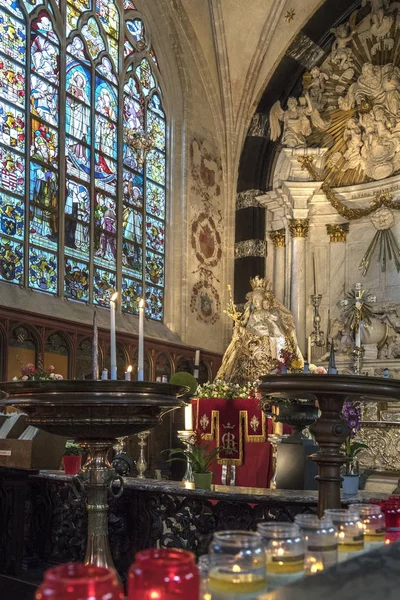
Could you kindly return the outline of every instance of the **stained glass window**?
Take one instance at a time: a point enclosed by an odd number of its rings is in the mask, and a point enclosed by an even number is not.
[[[77,301],[107,307],[114,291],[119,291],[123,311],[137,315],[139,298],[145,295],[147,316],[162,321],[165,273],[166,145],[166,120],[158,80],[159,68],[150,37],[133,0],[68,0],[64,3],[47,0],[0,0],[0,280]]]

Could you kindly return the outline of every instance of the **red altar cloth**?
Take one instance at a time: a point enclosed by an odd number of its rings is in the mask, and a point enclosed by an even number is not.
[[[261,409],[259,400],[255,398],[222,399],[218,398],[201,398],[192,400],[195,429],[201,437],[201,445],[209,445],[211,449],[217,446],[224,446],[225,450],[220,453],[220,460],[211,467],[214,474],[214,483],[221,483],[222,464],[232,464],[236,466],[236,474],[235,485],[250,487],[268,487],[271,476],[271,461],[270,444],[267,440],[268,433],[272,433],[273,425],[271,419],[267,419]]]

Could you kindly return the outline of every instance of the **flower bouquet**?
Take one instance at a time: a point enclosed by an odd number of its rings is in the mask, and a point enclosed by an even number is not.
[[[42,368],[36,369],[33,363],[28,363],[21,366],[21,376],[15,376],[12,381],[19,381],[17,380],[25,381],[54,380],[63,380],[63,376],[55,372],[56,371],[55,367],[51,365],[45,369]]]
[[[345,467],[346,471],[343,477],[343,492],[347,495],[357,494],[359,485],[359,466],[357,458],[356,458],[361,451],[368,448],[367,444],[353,440],[361,428],[361,407],[359,402],[345,402],[342,411],[342,417],[345,421],[350,431],[343,448],[345,454],[348,459]]]

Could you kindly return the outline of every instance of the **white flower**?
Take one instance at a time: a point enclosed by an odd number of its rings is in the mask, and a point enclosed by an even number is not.
[[[60,374],[55,374],[55,379],[58,380],[63,380],[63,376]]]
[[[28,380],[28,376],[27,375],[23,375],[21,379],[24,381]]]
[[[310,365],[309,363],[309,371],[310,373],[314,373],[316,371],[317,367],[316,365],[311,363]]]
[[[18,381],[18,377],[17,376],[13,377],[12,381],[13,380],[14,381]]]
[[[53,372],[49,374],[49,379],[55,379],[56,377],[55,372],[54,374]]]

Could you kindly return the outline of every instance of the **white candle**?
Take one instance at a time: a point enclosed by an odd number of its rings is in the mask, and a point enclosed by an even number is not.
[[[145,301],[143,297],[139,302],[139,336],[138,359],[138,374],[137,381],[144,381],[144,319]]]
[[[307,354],[307,359],[310,364],[312,363],[312,345],[311,336],[308,337]]]
[[[127,371],[125,373],[125,380],[127,381],[131,381],[131,378],[132,366],[128,366]]]
[[[317,285],[316,266],[316,261],[315,254],[313,254],[313,275],[314,291],[314,295],[317,295],[318,293],[317,289]]]
[[[93,380],[98,380],[99,375],[98,358],[98,335],[97,318],[96,311],[94,311],[93,322],[93,330],[92,353],[92,360]]]
[[[193,415],[191,403],[185,407],[185,430],[188,431],[193,431]]]
[[[199,375],[200,354],[200,350],[196,350],[195,355],[194,371],[193,374],[195,379],[198,379]]]
[[[110,305],[110,360],[111,376],[111,380],[117,380],[117,370],[116,347],[116,340],[115,317],[115,302],[118,296],[116,291],[111,298]]]
[[[108,370],[105,368],[104,368],[101,375],[101,379],[103,380],[107,380],[108,378]]]

